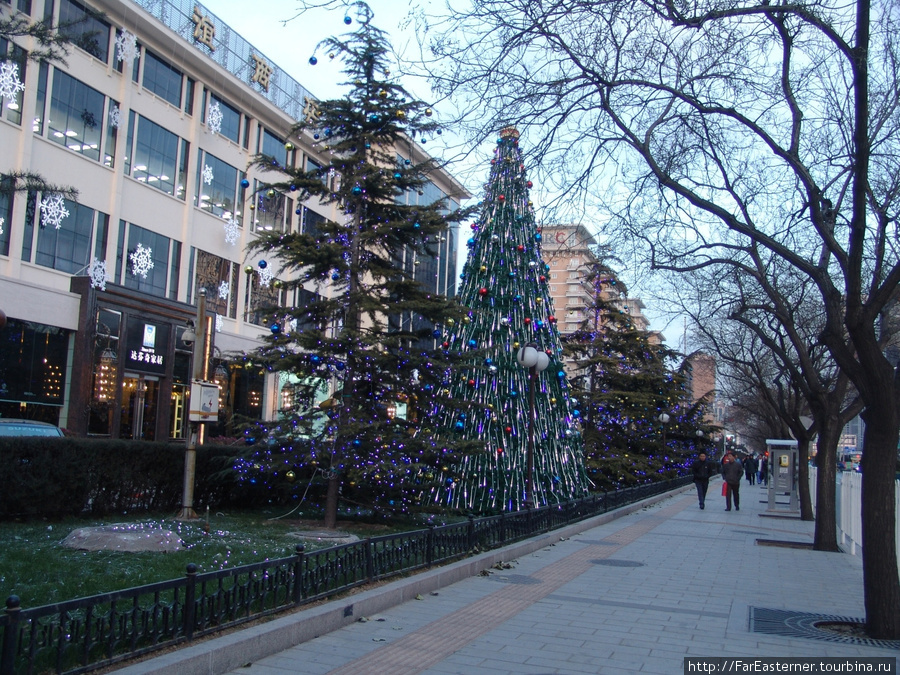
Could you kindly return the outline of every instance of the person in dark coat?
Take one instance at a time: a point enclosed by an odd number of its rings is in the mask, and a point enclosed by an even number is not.
[[[752,455],[748,455],[745,459],[743,463],[746,478],[751,486],[756,483],[756,479],[758,467],[758,460]]]
[[[723,458],[722,471],[722,475],[726,485],[725,489],[726,507],[725,511],[730,511],[732,506],[732,498],[734,502],[735,510],[739,510],[739,491],[741,480],[744,475],[743,467],[733,454],[729,453]]]
[[[693,478],[698,495],[699,507],[701,510],[705,508],[705,499],[710,479],[714,472],[714,466],[708,459],[706,453],[701,451],[691,467]]]

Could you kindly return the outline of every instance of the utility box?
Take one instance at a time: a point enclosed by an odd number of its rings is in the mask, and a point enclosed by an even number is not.
[[[217,383],[194,380],[191,387],[189,414],[189,420],[199,422],[216,421],[218,417],[218,408],[219,389]]]
[[[767,439],[768,465],[767,475],[768,491],[768,512],[799,513],[799,455],[798,444],[796,440]]]

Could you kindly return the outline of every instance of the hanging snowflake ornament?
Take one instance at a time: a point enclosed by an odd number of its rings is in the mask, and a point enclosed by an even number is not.
[[[220,133],[223,116],[220,105],[217,101],[214,101],[210,104],[207,116],[207,125],[210,132],[214,134]]]
[[[109,123],[112,128],[118,129],[121,123],[121,110],[118,105],[114,105],[110,108],[109,115]]]
[[[96,258],[95,257],[88,267],[88,271],[91,282],[91,287],[97,289],[104,291],[106,290],[106,283],[111,280],[106,268],[106,261],[102,261]]]
[[[240,227],[233,217],[230,217],[225,220],[224,226],[225,232],[225,243],[232,245],[236,245],[240,236]]]
[[[221,332],[224,325],[224,321],[222,316],[217,314],[215,320],[215,332]]]
[[[212,183],[214,177],[213,170],[209,165],[204,165],[204,168],[202,172],[202,176],[204,183],[208,185]]]
[[[224,280],[220,282],[218,289],[218,294],[219,298],[223,300],[227,300],[230,295],[230,284]]]
[[[64,204],[64,198],[58,192],[44,196],[40,204],[41,216],[41,227],[46,227],[52,224],[56,229],[60,229],[62,220],[70,215]]]
[[[154,263],[152,259],[152,249],[143,247],[143,245],[139,243],[136,248],[129,256],[132,266],[132,274],[146,279],[147,273],[154,267]]]
[[[24,91],[25,87],[23,83],[19,80],[19,69],[17,64],[8,61],[0,64],[0,98],[9,99],[8,106],[13,104],[18,92]]]
[[[257,272],[259,277],[260,284],[264,287],[268,288],[271,282],[274,278],[274,273],[271,268],[267,266],[268,267],[260,267]]]
[[[129,65],[137,58],[139,58],[139,53],[136,36],[126,30],[117,35],[115,46],[116,52],[116,59]]]

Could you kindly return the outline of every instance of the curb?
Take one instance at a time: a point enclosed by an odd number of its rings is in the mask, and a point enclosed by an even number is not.
[[[288,615],[248,628],[237,627],[232,633],[180,648],[176,647],[175,651],[114,670],[121,675],[220,675],[290,648],[353,623],[361,617],[372,615],[478,574],[497,563],[530,554],[550,544],[612,521],[687,491],[689,488],[680,488],[564,527],[527,540],[496,549],[453,563],[421,572],[411,577],[390,582],[384,586],[330,601],[316,607],[300,608]]]

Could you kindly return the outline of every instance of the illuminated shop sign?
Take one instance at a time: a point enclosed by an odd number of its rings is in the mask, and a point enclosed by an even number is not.
[[[166,357],[168,346],[169,326],[149,323],[140,319],[132,318],[129,322],[126,353],[127,367],[141,371],[164,374],[167,366]]]

